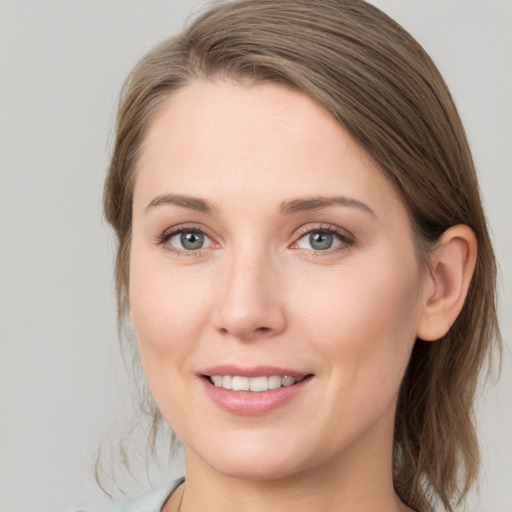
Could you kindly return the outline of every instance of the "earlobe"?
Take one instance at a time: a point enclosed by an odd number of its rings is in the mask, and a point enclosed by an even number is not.
[[[465,301],[476,263],[477,249],[477,243],[475,235],[471,228],[465,225],[457,225],[446,230],[440,238],[437,246],[431,258],[432,268],[426,284],[422,305],[422,310],[418,321],[417,337],[426,341],[433,341],[442,338],[449,330],[459,314]]]

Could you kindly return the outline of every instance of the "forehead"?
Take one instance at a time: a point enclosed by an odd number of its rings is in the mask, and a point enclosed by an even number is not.
[[[150,126],[142,150],[136,177],[135,198],[151,201],[151,195],[170,192],[205,197],[222,204],[228,199],[247,202],[255,199],[260,204],[277,200],[281,196],[348,194],[356,198],[371,197],[378,202],[400,201],[398,196],[382,171],[335,120],[319,105],[307,96],[289,88],[273,84],[242,85],[223,81],[210,83],[199,82],[186,86],[169,97]]]

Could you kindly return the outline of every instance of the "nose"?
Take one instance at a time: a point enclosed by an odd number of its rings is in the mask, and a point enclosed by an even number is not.
[[[285,308],[280,295],[280,286],[277,269],[270,262],[270,257],[240,254],[234,256],[226,266],[222,276],[223,282],[219,284],[219,299],[214,316],[215,328],[224,335],[230,335],[241,340],[252,340],[276,336],[285,330],[286,326]]]

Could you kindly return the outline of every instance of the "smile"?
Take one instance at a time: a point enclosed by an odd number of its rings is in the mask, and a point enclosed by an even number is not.
[[[278,375],[249,377],[242,376],[220,375],[214,375],[209,378],[210,382],[216,386],[227,390],[238,391],[264,392],[270,390],[291,386],[303,380],[306,376],[296,378],[288,375],[282,377]]]
[[[314,379],[314,374],[302,372],[282,368],[263,366],[245,368],[229,365],[225,365],[203,370],[199,375],[203,389],[215,405],[232,414],[243,416],[258,416],[266,414],[283,406],[297,396],[306,393]]]

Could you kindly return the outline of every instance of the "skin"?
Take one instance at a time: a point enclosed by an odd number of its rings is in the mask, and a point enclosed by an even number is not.
[[[163,416],[185,444],[187,482],[181,510],[224,511],[386,511],[409,510],[394,493],[392,481],[392,435],[398,391],[419,329],[428,338],[438,299],[435,293],[447,265],[439,266],[439,279],[420,271],[415,255],[408,214],[396,190],[373,162],[320,106],[304,95],[277,85],[243,85],[225,82],[192,83],[171,96],[149,128],[138,167],[133,202],[133,231],[130,266],[130,309],[148,385]],[[287,403],[263,415],[242,416],[220,409],[205,393],[200,370],[222,364],[279,366],[313,374],[301,392]],[[164,238],[171,228],[206,233],[204,247],[188,251],[180,246],[180,235]],[[283,204],[313,197],[351,199],[346,205],[338,203],[283,212]],[[333,248],[321,251],[311,246],[308,233],[329,228],[340,231],[342,238],[333,235]],[[465,261],[469,252],[459,232],[447,237],[456,258]],[[161,200],[166,195],[200,199],[212,208],[201,212],[202,203]],[[164,507],[167,512],[178,508],[182,493],[178,490]],[[456,280],[444,289],[455,290],[460,282]],[[443,311],[442,322],[452,323]]]

